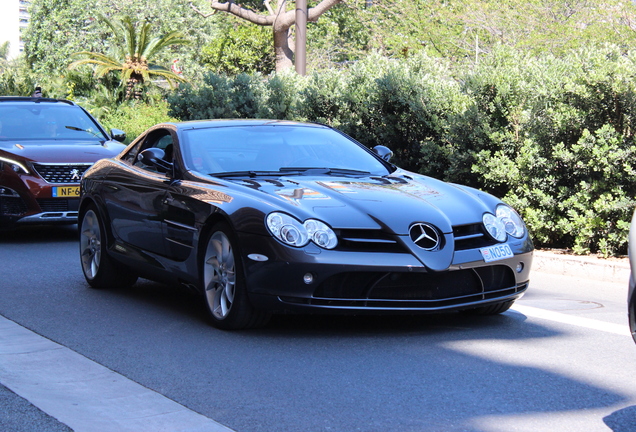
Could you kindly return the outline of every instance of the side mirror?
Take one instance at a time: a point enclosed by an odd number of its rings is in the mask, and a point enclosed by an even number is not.
[[[142,151],[137,158],[144,164],[150,166],[156,167],[160,170],[164,172],[172,172],[173,164],[168,162],[164,160],[165,154],[164,150],[159,148],[153,147]]]
[[[126,138],[126,134],[124,131],[117,129],[114,128],[110,131],[112,139],[119,142],[124,142]]]
[[[380,145],[373,147],[373,151],[382,159],[388,163],[393,155],[393,152],[388,147]]]

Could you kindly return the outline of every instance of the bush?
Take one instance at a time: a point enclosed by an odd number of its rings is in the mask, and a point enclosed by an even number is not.
[[[168,115],[168,104],[164,101],[159,101],[152,104],[137,102],[131,102],[121,105],[115,110],[104,114],[99,120],[109,129],[114,128],[124,130],[127,136],[126,143],[130,143],[140,134],[153,125],[164,122],[171,122],[178,121],[177,119]]]

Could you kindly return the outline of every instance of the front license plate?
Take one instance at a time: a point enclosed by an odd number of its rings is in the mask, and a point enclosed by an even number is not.
[[[480,249],[480,251],[483,257],[485,262],[490,262],[512,257],[514,256],[512,250],[508,244],[503,244]]]
[[[70,187],[53,187],[52,194],[53,198],[74,197],[80,197],[80,186],[72,186]]]

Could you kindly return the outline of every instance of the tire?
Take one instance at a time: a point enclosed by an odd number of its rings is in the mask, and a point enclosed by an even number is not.
[[[507,311],[514,304],[514,300],[510,300],[502,302],[496,303],[481,307],[466,310],[465,313],[473,315],[483,315],[481,316],[490,315],[495,315],[500,314]]]
[[[636,290],[634,287],[634,274],[630,273],[629,289],[628,308],[628,321],[631,335],[635,343],[636,341]]]
[[[265,325],[269,319],[269,314],[254,308],[249,301],[239,253],[231,230],[226,223],[219,223],[212,228],[211,233],[204,244],[204,253],[201,259],[201,276],[205,306],[213,325],[218,328],[232,330],[261,327]]]
[[[86,280],[91,287],[99,289],[108,288],[127,288],[133,285],[136,281],[138,277],[126,267],[116,262],[108,255],[107,251],[106,232],[104,227],[104,223],[95,206],[91,205],[87,209],[81,216],[79,223],[79,233],[80,255],[81,266]]]

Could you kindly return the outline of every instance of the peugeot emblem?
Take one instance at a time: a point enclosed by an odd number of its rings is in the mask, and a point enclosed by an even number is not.
[[[412,225],[409,232],[411,240],[420,248],[430,251],[439,248],[440,244],[440,236],[437,230],[429,224],[417,223]]]
[[[77,169],[72,169],[69,174],[71,175],[71,180],[79,180],[81,176],[79,170]]]

